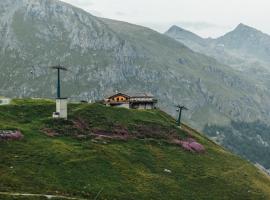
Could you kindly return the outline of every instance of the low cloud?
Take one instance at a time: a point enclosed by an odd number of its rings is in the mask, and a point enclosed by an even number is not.
[[[170,26],[175,25],[181,26],[183,28],[191,31],[204,37],[218,37],[231,30],[240,22],[256,28],[265,32],[270,33],[270,26],[267,18],[269,11],[270,1],[268,0],[216,0],[207,0],[203,1],[193,0],[166,0],[113,0],[61,0],[63,1],[72,4],[85,10],[96,16],[124,21],[149,27],[160,32],[165,32]]]
[[[104,17],[102,13],[96,10],[88,10],[86,11],[93,15],[99,17]]]
[[[91,6],[95,5],[94,4],[92,0],[61,0],[63,1],[71,4],[76,5],[79,7],[84,7],[87,6],[85,7]]]
[[[183,21],[181,22],[175,22],[176,25],[178,25],[188,28],[190,28],[198,30],[202,30],[210,28],[224,28],[224,26],[221,26],[219,25],[206,22],[193,22]]]
[[[121,16],[126,16],[126,13],[119,11],[118,11],[114,13],[116,14],[114,15]]]
[[[211,37],[218,37],[225,34],[226,33],[232,29],[234,27],[228,26],[224,26],[206,22],[190,22],[185,21],[181,22],[176,22],[173,24],[183,28],[193,32],[203,37],[209,37],[209,33],[211,33]]]

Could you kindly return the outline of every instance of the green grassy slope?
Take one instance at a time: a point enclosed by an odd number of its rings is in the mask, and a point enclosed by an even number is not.
[[[100,105],[76,104],[69,106],[70,121],[65,122],[61,121],[57,123],[50,119],[51,114],[54,110],[53,102],[41,100],[16,100],[13,105],[0,107],[0,129],[20,129],[26,137],[21,141],[0,142],[0,192],[16,192],[42,194],[53,194],[90,199],[194,199],[235,199],[239,200],[256,199],[270,199],[270,179],[249,163],[233,155],[187,127],[186,132],[178,129],[174,124],[174,120],[161,111],[139,111],[105,107]],[[167,142],[166,134],[178,134],[181,139],[190,134],[199,142],[205,146],[206,152],[202,154],[198,154],[185,151],[178,146]],[[120,128],[132,134],[140,133],[138,139],[119,140],[80,138],[74,137],[82,134],[86,136],[91,132],[100,131],[110,132]],[[46,126],[58,131],[59,136],[49,137],[41,131]],[[0,195],[0,199],[40,199],[33,197],[12,197],[5,195]],[[79,119],[86,125],[82,128],[75,128],[69,124]],[[172,173],[166,173],[163,169],[169,169]]]
[[[159,106],[168,113],[175,114],[175,109],[173,105],[183,104],[191,110],[183,116],[195,127],[202,130],[206,124],[222,126],[230,126],[230,120],[249,122],[259,120],[268,124],[270,108],[270,92],[249,77],[232,69],[228,66],[218,63],[215,59],[199,54],[170,38],[150,29],[143,27],[113,20],[98,18],[82,10],[56,0],[26,0],[22,1],[16,0],[16,6],[13,5],[15,1],[4,0],[0,2],[0,26],[3,30],[0,40],[0,85],[1,95],[9,97],[39,97],[47,98],[55,96],[56,84],[56,73],[48,67],[59,63],[70,70],[62,73],[62,95],[70,98],[75,101],[85,100],[93,101],[105,98],[117,90],[125,93],[150,92],[159,100]],[[260,164],[269,162],[257,155]],[[242,152],[242,148],[236,148],[236,152]],[[258,141],[255,135],[253,140]]]

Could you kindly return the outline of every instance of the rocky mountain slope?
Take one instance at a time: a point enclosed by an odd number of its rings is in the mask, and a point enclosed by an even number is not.
[[[175,39],[184,44],[193,50],[215,58],[220,62],[230,66],[235,69],[240,71],[246,73],[249,78],[253,78],[257,85],[261,85],[269,84],[268,77],[270,68],[269,67],[270,59],[269,61],[270,49],[270,36],[260,31],[249,26],[243,24],[239,24],[234,30],[228,33],[221,37],[215,39],[209,38],[205,39],[193,33],[176,26],[172,26],[165,34]]]
[[[236,70],[240,72],[255,85],[260,88],[264,88],[265,93],[269,93],[269,79],[270,73],[269,69],[270,64],[269,60],[270,54],[269,50],[270,46],[270,36],[244,24],[241,24],[232,31],[217,39],[205,39],[200,37],[193,33],[176,26],[171,27],[165,34],[186,45],[193,50],[212,57]],[[270,161],[266,155],[270,152],[268,135],[269,133],[268,123],[263,122],[258,119],[250,123],[233,119],[230,125],[216,126],[207,125],[204,130],[210,136],[235,152],[255,162],[261,162],[268,168],[270,168]],[[265,104],[262,101],[261,104]]]
[[[238,71],[218,62],[214,59],[195,52],[172,39],[147,28],[113,20],[98,18],[82,10],[56,0],[2,0],[0,4],[0,61],[0,89],[1,95],[13,97],[55,97],[56,73],[47,66],[58,64],[66,65],[70,71],[62,73],[63,89],[63,95],[69,97],[73,100],[98,100],[116,90],[126,92],[152,92],[159,100],[159,106],[170,114],[175,115],[175,109],[174,105],[179,103],[184,104],[190,109],[185,115],[186,120],[194,127],[203,129],[205,125],[228,125],[233,120],[250,122],[256,120],[268,122],[270,107],[268,100],[270,95],[266,87],[258,85]]]
[[[234,30],[217,39],[216,43],[220,45],[220,46],[224,46],[225,49],[229,49],[230,51],[234,51],[239,54],[248,57],[254,57],[264,61],[270,62],[269,54],[270,56],[270,36],[256,29],[249,26],[243,24],[239,24]]]
[[[50,118],[51,114],[55,109],[54,101],[38,100],[14,100],[12,105],[0,107],[0,130],[16,130],[21,132],[24,137],[5,140],[0,134],[0,199],[26,199],[30,200],[45,199],[64,199],[71,198],[80,200],[85,199],[129,199],[133,200],[142,199],[162,199],[178,200],[180,195],[185,200],[194,199],[207,200],[211,199],[220,200],[229,200],[233,199],[242,200],[250,199],[255,200],[266,200],[270,198],[270,179],[256,167],[218,146],[197,132],[184,125],[182,130],[176,127],[173,118],[159,110],[146,111],[130,110],[119,108],[112,108],[96,104],[69,104],[69,117],[67,121],[55,120]],[[205,149],[201,152],[191,151],[174,142],[177,137],[179,141],[191,140],[201,144]],[[23,196],[14,196],[18,194],[26,194]]]

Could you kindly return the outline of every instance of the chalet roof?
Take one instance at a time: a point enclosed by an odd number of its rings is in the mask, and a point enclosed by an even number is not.
[[[122,96],[129,98],[153,98],[154,96],[152,94],[148,93],[124,93],[121,92],[117,93],[108,97],[109,99],[114,97],[117,96],[121,95]]]
[[[129,98],[130,98],[130,96],[126,94],[119,92],[121,93],[117,93],[108,97],[108,99],[118,96],[123,96]]]
[[[152,94],[148,93],[132,93],[134,94],[129,94],[130,97],[135,98],[153,98],[154,96]]]

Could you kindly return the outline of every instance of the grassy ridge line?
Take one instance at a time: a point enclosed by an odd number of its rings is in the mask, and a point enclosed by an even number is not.
[[[204,135],[200,132],[195,129],[192,128],[186,124],[182,123],[183,130],[188,132],[192,134],[190,135],[196,136],[194,137],[198,137],[198,136],[210,142],[220,148],[223,148],[225,151],[225,148],[221,146],[214,141]],[[227,152],[227,149],[226,150]]]

